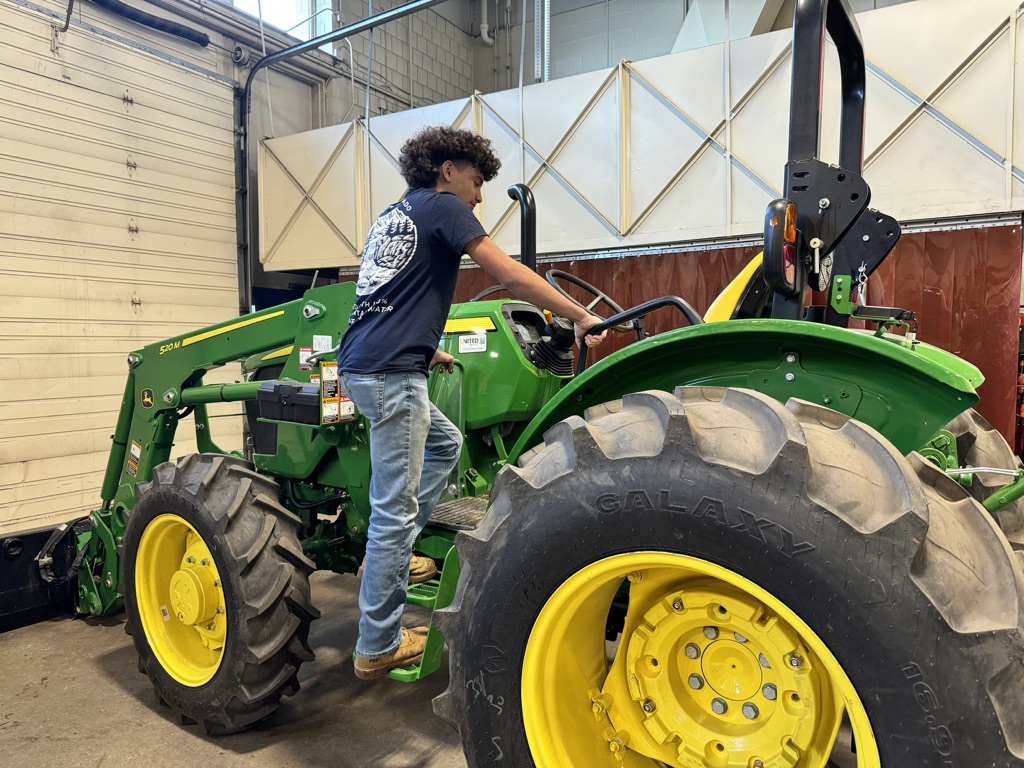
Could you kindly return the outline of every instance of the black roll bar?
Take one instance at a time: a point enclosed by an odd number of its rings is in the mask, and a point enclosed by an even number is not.
[[[826,31],[830,34],[839,54],[841,82],[840,166],[859,174],[862,170],[866,73],[864,52],[860,31],[847,0],[798,0],[795,11],[793,36],[789,154],[789,162],[818,158],[820,149],[821,103]]]

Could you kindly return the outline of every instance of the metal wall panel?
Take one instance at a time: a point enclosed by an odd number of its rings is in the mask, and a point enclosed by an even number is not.
[[[610,249],[751,234],[760,230],[765,203],[779,195],[786,155],[789,106],[790,31],[781,31],[529,86],[369,120],[366,140],[351,142],[344,150],[356,190],[371,189],[362,206],[320,203],[341,217],[309,231],[302,227],[266,230],[260,257],[268,270],[355,265],[360,241],[324,242],[325,232],[365,232],[374,215],[403,191],[395,160],[402,141],[423,124],[435,122],[471,127],[494,140],[504,165],[478,213],[494,239],[511,253],[519,252],[516,209],[501,190],[523,180],[533,186],[538,206],[538,248],[543,254]],[[1015,0],[932,0],[859,13],[868,64],[868,97],[865,174],[873,190],[872,205],[902,220],[990,213],[1024,209],[1024,15]],[[294,210],[308,196],[304,187],[277,193],[292,164],[303,161],[321,140],[335,141],[333,133],[313,132],[266,142],[274,161],[260,168],[266,190],[261,199],[263,211]],[[827,64],[822,135],[824,160],[837,159],[838,69],[834,54]],[[349,183],[339,179],[339,184],[318,187],[318,202]]]
[[[90,4],[77,3],[70,29],[52,45],[52,23],[63,21],[67,3],[15,1],[0,6],[0,386],[0,532],[38,527],[80,515],[99,504],[98,491],[125,382],[127,353],[145,344],[237,315],[232,81],[217,73],[232,70],[224,49],[204,49],[112,16]],[[225,419],[215,435],[223,446],[238,447],[239,419]],[[176,454],[196,450],[184,422]],[[238,371],[219,371],[210,380],[234,381]],[[238,407],[224,407],[219,413],[240,412]]]
[[[870,279],[866,303],[911,308],[917,312],[921,340],[951,351],[977,365],[986,377],[977,409],[1014,445],[1017,364],[1018,312],[1014,301],[1021,281],[1022,228],[1019,224],[904,234],[894,252]],[[541,265],[541,273],[553,268],[570,272],[606,292],[624,308],[664,295],[680,295],[703,314],[716,296],[759,250],[757,246],[545,263]],[[461,270],[455,299],[465,301],[495,282],[482,270],[476,267]],[[648,332],[659,333],[687,325],[678,311],[666,307],[647,317]],[[587,355],[589,360],[598,360],[628,345],[635,335],[612,333],[610,339]],[[579,300],[589,302],[590,298],[574,287],[567,286]],[[607,315],[606,308],[598,306],[597,311]]]

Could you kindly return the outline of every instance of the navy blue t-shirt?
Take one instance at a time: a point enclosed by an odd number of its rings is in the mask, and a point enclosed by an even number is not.
[[[454,295],[460,261],[468,242],[487,234],[467,205],[453,194],[426,189],[408,191],[404,199],[386,209],[377,219],[370,231],[363,251],[356,292],[356,300],[338,358],[338,372],[370,374],[403,371],[427,372],[430,361],[437,349]]]

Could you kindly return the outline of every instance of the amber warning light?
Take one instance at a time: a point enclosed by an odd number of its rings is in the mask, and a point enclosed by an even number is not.
[[[798,293],[802,287],[801,265],[799,261],[797,242],[799,234],[796,225],[797,213],[795,204],[784,198],[773,201],[768,206],[765,219],[765,245],[764,250],[765,280],[772,289],[787,296],[792,296]]]

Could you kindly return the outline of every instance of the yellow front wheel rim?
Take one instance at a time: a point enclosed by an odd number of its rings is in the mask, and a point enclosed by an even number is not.
[[[183,518],[173,514],[162,514],[152,520],[143,531],[136,554],[135,591],[138,611],[143,630],[153,652],[162,667],[177,682],[186,687],[200,687],[213,678],[222,663],[227,633],[226,602],[221,578],[209,547],[197,530]]]
[[[881,762],[868,716],[848,676],[826,645],[797,614],[761,587],[730,570],[696,558],[664,552],[638,552],[612,556],[585,566],[564,582],[544,605],[529,636],[523,665],[522,688],[524,724],[534,762],[543,768],[569,768],[582,765],[660,765],[720,768],[819,768],[826,765],[845,713],[857,746],[857,768],[880,768]],[[617,649],[606,644],[605,628],[611,603],[626,581],[629,585],[629,607]]]

